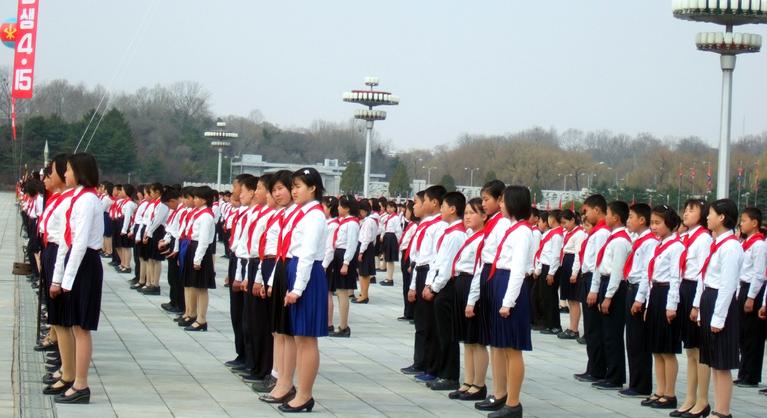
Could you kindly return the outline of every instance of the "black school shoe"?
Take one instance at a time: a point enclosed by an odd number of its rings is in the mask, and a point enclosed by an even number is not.
[[[546,335],[557,335],[563,332],[561,328],[548,328],[540,331],[541,334]]]
[[[394,282],[391,280],[385,280],[381,282],[378,284],[381,286],[394,286]]]
[[[347,326],[345,329],[339,329],[338,331],[330,333],[329,336],[332,337],[345,338],[349,338],[351,334],[350,329],[351,328]]]
[[[253,383],[251,387],[253,391],[261,393],[268,393],[272,391],[276,385],[277,379],[270,374],[265,376],[263,380],[257,383]]]
[[[521,403],[513,407],[505,405],[499,410],[488,415],[488,418],[523,418],[523,411]]]
[[[579,332],[570,330],[571,329],[567,329],[556,335],[559,339],[568,340],[572,340],[577,339],[580,337]]]
[[[457,390],[461,385],[455,380],[451,380],[439,378],[427,385],[430,389],[434,391]]]
[[[507,396],[498,399],[493,395],[491,395],[484,400],[480,402],[475,403],[475,409],[483,411],[496,411],[500,410],[504,406],[507,399]]]
[[[661,397],[652,404],[650,408],[659,409],[677,409],[677,397]]]
[[[597,382],[599,379],[593,376],[586,372],[585,373],[577,374],[573,375],[575,379],[581,382],[591,382],[589,383]]]
[[[90,391],[88,386],[86,388],[78,390],[75,389],[75,391],[71,396],[66,396],[66,392],[62,393],[58,395],[54,398],[54,402],[64,404],[88,404],[90,399]]]
[[[623,386],[621,385],[605,381],[600,381],[592,383],[592,387],[593,387],[600,390],[619,390],[623,389]]]
[[[400,370],[403,374],[410,375],[418,375],[424,373],[424,371],[416,368],[414,364],[409,366],[401,369]]]

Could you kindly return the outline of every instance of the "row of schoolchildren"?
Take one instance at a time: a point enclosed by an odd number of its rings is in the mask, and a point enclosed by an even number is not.
[[[88,371],[92,354],[91,331],[98,329],[103,273],[99,253],[102,248],[103,218],[97,190],[99,173],[95,158],[88,154],[57,154],[48,166],[43,169],[40,175],[27,179],[19,190],[20,208],[28,239],[27,250],[34,276],[39,274],[40,316],[46,323],[40,327],[46,337],[35,347],[35,351],[49,351],[46,357],[47,374],[42,379],[46,386],[42,393],[53,396],[56,403],[89,403]]]

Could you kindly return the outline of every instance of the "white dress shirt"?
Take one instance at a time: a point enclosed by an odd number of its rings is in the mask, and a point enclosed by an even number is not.
[[[243,275],[243,265],[242,260],[247,260],[251,257],[248,246],[250,226],[256,221],[261,211],[261,206],[255,205],[246,209],[238,221],[234,239],[231,250],[238,259],[234,280],[240,282],[248,277],[248,269],[249,263],[245,263],[245,270]]]
[[[581,228],[577,227],[570,231],[565,231],[564,239],[566,242],[563,249],[565,254],[574,254],[574,260],[571,270],[573,275],[577,275],[581,268],[579,255],[582,244],[589,235]]]
[[[435,264],[437,251],[437,243],[447,226],[447,222],[439,221],[423,228],[421,233],[417,234],[415,238],[414,248],[417,248],[415,261],[417,266],[423,266]],[[440,216],[439,213],[425,218],[422,224],[429,222]],[[418,239],[422,234],[423,236],[420,247],[418,247]],[[415,286],[415,281],[412,281],[411,285]],[[412,256],[412,249],[411,251],[411,258]]]
[[[205,212],[196,217],[193,221],[192,226],[192,232],[191,241],[197,241],[198,245],[195,252],[193,262],[196,266],[201,264],[209,245],[214,241],[215,233],[215,222],[212,213]],[[203,206],[200,210],[203,210],[207,207]]]
[[[543,265],[548,265],[549,267],[548,275],[555,275],[560,266],[560,256],[563,244],[563,233],[555,233],[555,228],[546,231],[541,238],[541,242],[545,242],[539,258],[536,262],[535,270],[536,276],[541,273]],[[560,227],[559,231],[564,231]]]
[[[292,223],[292,216],[295,211],[298,210],[298,205],[292,202],[281,214],[282,219],[286,222],[284,229],[280,226],[277,233],[274,244],[275,250],[275,255],[280,256],[279,252],[281,248],[277,248],[280,238],[284,239],[290,228],[289,228]],[[273,269],[267,284],[270,288],[273,284],[276,269]],[[270,245],[268,241],[272,230],[272,228],[269,229],[267,237],[267,251],[266,255],[269,255],[269,249]],[[274,224],[281,224],[283,221],[279,221]]]
[[[334,254],[333,241],[333,237],[335,232],[339,226],[339,222],[337,218],[332,218],[330,219],[326,219],[326,226],[327,230],[325,244],[325,254],[323,258],[323,268],[327,269],[332,262]]]
[[[634,253],[630,270],[626,280],[631,284],[639,284],[634,301],[644,304],[646,301],[649,288],[648,265],[654,254],[655,249],[659,244],[659,240],[651,238],[644,241],[637,249]],[[649,228],[640,234],[635,240],[635,242],[647,236],[651,236],[652,233]]]
[[[457,275],[461,273],[474,275],[477,259],[476,255],[480,242],[481,244],[483,231],[481,231],[474,233],[467,229],[467,241],[472,240],[469,244],[464,243],[465,247],[459,252],[457,261],[455,259],[455,274]]]
[[[145,237],[151,238],[156,230],[161,226],[165,224],[167,218],[169,213],[169,209],[167,205],[163,203],[158,203],[151,208],[151,210],[146,210],[147,214],[145,216],[145,224],[148,226],[145,230]]]
[[[136,211],[137,209],[137,205],[133,200],[129,200],[125,202],[121,209],[123,220],[121,234],[127,234],[132,231],[130,231],[130,227],[131,219]]]
[[[744,256],[740,279],[743,281],[750,283],[749,291],[747,297],[753,299],[757,297],[763,286],[766,278],[765,273],[767,270],[767,243],[763,240],[756,240],[744,254]]]
[[[360,231],[358,235],[358,239],[360,246],[360,254],[364,253],[370,245],[374,243],[376,239],[377,235],[378,225],[378,220],[372,214],[363,219],[360,227]]]
[[[712,255],[704,278],[700,274],[693,307],[700,307],[700,299],[705,287],[710,287],[718,290],[713,316],[711,322],[711,327],[723,328],[727,317],[729,306],[738,286],[744,254],[741,244],[736,240],[730,240],[725,243]],[[733,235],[733,231],[728,231],[716,238],[715,242],[719,243],[728,237]]]
[[[66,212],[70,205],[72,197],[70,193],[69,196],[63,197],[55,208],[51,208],[52,212],[48,218],[47,225],[45,225],[45,230],[47,233],[49,243],[54,243],[60,246],[64,241],[64,236],[66,225],[66,220],[65,218]]]
[[[620,237],[621,233],[627,231],[625,227],[620,227],[613,230],[611,234],[614,237],[606,246],[602,262],[598,267],[599,274],[592,277],[591,292],[598,292],[601,284],[601,276],[609,276],[609,281],[605,296],[607,298],[611,298],[618,289],[620,283],[623,279],[623,270],[626,260],[632,249],[632,243],[629,236],[628,240]]]
[[[610,235],[609,229],[600,229],[587,238],[587,242],[582,262],[581,271],[584,273],[596,273],[596,261],[599,250],[603,247]],[[598,273],[593,275],[598,277]]]
[[[103,212],[98,196],[93,193],[83,193],[83,186],[78,186],[72,198],[80,195],[73,205],[69,199],[66,206],[67,212],[72,207],[69,224],[71,229],[72,249],[68,247],[63,236],[59,244],[54,271],[53,283],[59,283],[64,290],[71,290],[78,270],[85,255],[87,249],[99,250],[102,248],[104,227]],[[65,210],[63,222],[65,228],[67,223]],[[69,253],[69,259],[66,261],[67,253]]]
[[[507,238],[503,243],[496,266],[497,270],[507,270],[510,272],[508,285],[502,302],[502,306],[511,308],[515,307],[516,301],[520,293],[520,290],[523,285],[530,261],[534,254],[529,254],[534,240],[533,233],[535,232],[524,226],[520,226],[510,233]],[[514,220],[512,227],[519,222]]]
[[[704,232],[697,237],[694,242],[692,242],[687,252],[685,272],[683,279],[688,280],[698,280],[701,270],[706,258],[708,257],[713,239],[708,232]],[[702,228],[702,226],[697,226],[685,233],[687,237],[693,237],[696,231]]]
[[[398,240],[399,240],[402,235],[402,228],[401,224],[400,219],[396,214],[393,214],[388,216],[385,223],[384,232],[387,233],[394,233]]]
[[[406,251],[416,231],[418,226],[418,222],[410,222],[404,229],[402,239],[401,237],[399,248],[400,251]]]
[[[443,231],[441,244],[437,251],[435,261],[427,276],[426,285],[431,287],[432,291],[436,293],[442,290],[447,283],[451,278],[453,260],[467,238],[465,230],[457,229],[446,233],[450,228],[463,223],[463,219],[458,219],[448,225],[446,222],[439,222],[447,226]]]
[[[338,249],[345,249],[343,260],[343,264],[349,265],[353,258],[357,248],[356,247],[359,239],[360,227],[359,223],[355,221],[347,221],[339,226],[335,248]],[[350,217],[344,217],[338,221],[342,222]]]
[[[685,246],[676,238],[675,234],[671,234],[660,242],[653,252],[653,254],[670,241],[676,241],[655,257],[652,281],[662,283],[669,283],[669,288],[666,309],[676,311],[679,301],[679,290],[681,282],[679,263],[680,257]],[[649,303],[650,296],[653,290],[653,286],[650,286],[647,299]]]
[[[277,255],[277,248],[280,231],[280,220],[284,215],[286,208],[278,208],[263,216],[259,221],[255,233],[257,234],[258,242],[256,249],[257,254],[263,253],[265,257],[273,257]],[[263,285],[265,280],[260,269],[256,273],[255,282]],[[268,286],[272,286],[274,275],[271,273],[270,277],[266,278]],[[262,235],[264,238],[264,249],[260,248]]]
[[[530,245],[530,251],[529,249],[530,259],[528,263],[527,274],[533,274],[535,270],[534,256],[538,249],[543,235],[537,227],[532,227],[532,237],[533,239]]]
[[[324,256],[326,228],[325,216],[323,210],[309,210],[313,207],[318,205],[318,201],[311,201],[301,206],[299,210],[305,213],[304,217],[298,223],[294,223],[295,218],[291,220],[292,234],[290,242],[290,247],[287,254],[288,258],[298,258],[298,264],[296,270],[296,277],[293,286],[289,291],[301,296],[307,285],[311,277],[312,268],[315,261],[322,261]]]

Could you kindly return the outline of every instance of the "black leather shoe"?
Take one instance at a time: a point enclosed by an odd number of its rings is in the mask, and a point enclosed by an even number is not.
[[[315,402],[313,398],[310,398],[305,404],[298,406],[290,406],[288,402],[283,404],[278,407],[279,410],[286,413],[295,413],[302,412],[306,409],[306,412],[311,412],[314,406]]]
[[[168,312],[172,312],[176,310],[176,306],[170,303],[164,303],[160,305],[162,309]]]
[[[263,381],[262,377],[251,373],[251,374],[242,377],[243,382],[247,384],[253,384],[258,383]]]
[[[266,403],[275,404],[283,404],[288,402],[294,398],[296,393],[295,386],[283,396],[279,397],[274,397],[269,393],[260,396],[258,399]]]
[[[372,284],[376,284],[377,282],[376,277],[374,276],[370,278],[370,283]]]
[[[681,417],[688,413],[691,409],[692,408],[686,410],[682,410],[676,409],[668,414],[671,417]]]
[[[160,287],[154,286],[148,286],[139,290],[140,293],[147,295],[160,295]]]
[[[677,405],[677,397],[661,397],[652,404],[650,408],[659,409],[676,409]]]
[[[405,316],[402,316],[397,318],[398,321],[408,321],[414,318],[410,318]]]
[[[579,374],[575,374],[574,377],[577,380],[581,382],[589,382],[594,383],[592,382],[596,382],[600,379],[598,379],[588,373],[583,373]]]
[[[192,318],[186,319],[183,319],[183,318],[177,322],[178,326],[182,327],[186,327],[191,325],[196,321],[196,317]]]
[[[488,418],[523,418],[523,411],[521,403],[516,406],[512,407],[505,405],[499,410],[488,415]]]
[[[471,387],[472,389],[472,385],[464,382],[461,387],[454,391],[449,393],[448,396],[449,399],[459,399],[461,395],[465,394]],[[464,387],[468,388],[465,390],[460,390]]]
[[[424,371],[419,369],[414,366],[416,365],[412,365],[405,368],[400,369],[400,370],[403,374],[410,375],[418,375],[424,373]]]
[[[459,389],[460,385],[458,381],[445,379],[443,378],[439,378],[432,382],[429,386],[431,390],[437,391],[454,390]]]
[[[139,279],[134,277],[133,279],[129,280],[129,283],[134,284],[138,283]]]
[[[642,406],[652,406],[659,398],[660,400],[661,395],[656,394],[652,394],[652,395],[641,401],[640,404]]]
[[[501,409],[505,404],[507,396],[497,399],[493,394],[484,400],[480,402],[475,403],[475,409],[483,411],[497,411]]]
[[[711,409],[710,405],[707,405],[703,410],[698,413],[693,413],[691,409],[685,412],[680,416],[683,418],[703,418],[708,417],[711,413]]]
[[[60,361],[58,364],[50,365],[51,366],[46,366],[46,371],[52,373],[53,373],[60,369],[61,365]]]
[[[379,283],[380,286],[386,286],[390,287],[394,286],[394,282],[391,280],[385,280]]]
[[[263,393],[268,393],[272,391],[276,385],[277,379],[269,373],[261,382],[255,383],[251,386],[251,389],[256,392]]]
[[[333,325],[329,325],[328,328],[328,333],[331,334],[335,332],[335,327]]]
[[[229,368],[231,369],[234,368],[245,365],[244,364],[244,362],[243,362],[238,358],[235,359],[230,361],[225,362],[224,365]]]
[[[58,395],[54,398],[54,402],[58,403],[67,404],[88,404],[90,399],[90,391],[88,387],[78,390],[75,389],[75,393],[67,397],[65,392]]]
[[[487,397],[487,387],[482,385],[478,392],[472,393],[467,391],[467,392],[461,395],[459,399],[462,401],[481,401]],[[475,387],[477,386],[472,386]]]
[[[617,384],[605,381],[602,381],[598,382],[592,383],[592,387],[602,390],[619,390],[623,389],[622,385]]]
[[[42,393],[45,395],[58,395],[63,393],[67,391],[71,387],[74,382],[65,382],[62,380],[56,380],[58,381],[51,384],[44,388]],[[58,382],[59,382],[63,385],[58,387],[53,386]]]
[[[61,380],[61,377],[55,377],[52,373],[48,373],[43,377],[42,382],[43,383],[47,385],[51,385]]]
[[[58,350],[58,346],[56,342],[52,343],[46,344],[39,344],[34,347],[34,351],[41,352],[57,351]]]
[[[144,284],[141,284],[137,282],[130,286],[130,289],[134,290],[138,290],[144,287]]]
[[[207,331],[208,328],[207,323],[201,324],[200,324],[195,321],[195,322],[184,328],[184,330],[190,332]]]
[[[359,304],[368,304],[369,302],[369,298],[364,298],[366,299],[354,299],[353,298],[352,303]]]
[[[336,332],[329,334],[330,337],[332,337],[349,338],[351,333],[350,332],[350,327],[347,326],[344,330],[340,329]]]

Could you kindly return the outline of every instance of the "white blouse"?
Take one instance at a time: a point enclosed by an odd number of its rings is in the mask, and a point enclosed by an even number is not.
[[[751,245],[749,249],[745,251],[744,256],[740,279],[743,281],[750,283],[749,291],[747,297],[753,299],[757,297],[763,286],[766,278],[765,273],[767,270],[767,243],[763,240],[758,240]]]
[[[406,251],[416,231],[418,226],[418,222],[410,222],[404,229],[402,239],[401,237],[399,248],[400,251]]]
[[[122,206],[121,211],[123,219],[121,234],[127,234],[132,231],[130,231],[130,222],[133,215],[137,209],[137,205],[133,200],[129,200]]]
[[[395,214],[388,216],[386,220],[385,224],[384,233],[394,233],[399,241],[402,234],[402,228],[399,216]]]
[[[436,248],[438,240],[447,226],[447,223],[441,221],[432,224],[421,230],[423,238],[419,249],[417,240],[420,233],[413,238],[416,239],[411,250],[411,258],[413,258],[417,266],[422,266],[431,265],[436,262],[437,248]],[[424,219],[422,224],[433,220],[441,215],[437,214],[428,217]],[[414,259],[413,257],[413,249],[417,249]],[[416,285],[414,279],[411,283],[412,287]]]
[[[360,229],[358,236],[358,240],[360,245],[360,253],[363,253],[367,250],[368,246],[375,242],[377,236],[378,222],[377,218],[373,217],[373,214],[363,219],[361,224]]]
[[[693,307],[700,307],[700,299],[705,287],[710,287],[718,290],[713,316],[711,320],[711,327],[724,328],[730,304],[738,286],[744,254],[741,244],[736,240],[730,240],[722,245],[711,257],[707,269],[705,278],[699,276]],[[728,231],[716,238],[716,244],[729,237],[733,235],[733,231]]]
[[[571,254],[575,255],[571,270],[573,276],[577,275],[581,268],[579,255],[582,244],[589,235],[581,228],[576,230],[575,228],[569,232],[565,231],[564,239],[567,241],[563,248],[565,254]],[[573,233],[573,235],[568,241],[567,237]]]
[[[687,259],[685,267],[685,273],[683,279],[690,280],[698,280],[701,270],[706,258],[708,257],[713,239],[709,233],[705,232],[698,236],[687,251]],[[697,226],[686,233],[686,237],[692,237],[696,231],[703,226]]]
[[[676,311],[679,301],[679,290],[681,282],[679,262],[684,246],[679,240],[669,246],[655,258],[652,282],[669,283],[669,290],[667,300],[666,309]],[[655,250],[671,241],[676,239],[676,235],[672,234],[659,243]],[[654,286],[650,286],[647,297],[648,303]]]
[[[539,258],[536,262],[535,271],[536,269],[536,275],[540,274],[543,265],[549,265],[549,275],[555,275],[560,266],[560,256],[563,245],[563,234],[554,234],[554,229],[548,229],[543,235],[541,242],[542,242],[550,236],[552,237],[544,244]],[[540,247],[540,243],[536,251],[537,252]]]
[[[338,218],[333,218],[331,219],[326,219],[326,224],[327,230],[325,244],[325,254],[323,258],[323,268],[327,269],[332,262],[334,254],[333,241],[333,237],[335,233],[339,226]]]
[[[155,231],[161,226],[165,224],[167,218],[169,213],[169,209],[167,205],[163,203],[159,203],[153,207],[151,211],[147,210],[147,215],[145,215],[145,223],[147,227],[145,231],[145,237],[152,237]]]
[[[659,244],[659,240],[655,239],[647,239],[640,245],[634,253],[629,273],[626,279],[630,284],[639,284],[634,301],[644,304],[646,300],[649,287],[648,270],[647,268],[656,248]],[[635,240],[635,242],[647,236],[652,234],[651,230],[646,228]]]
[[[511,226],[511,221],[507,218],[503,217],[500,211],[489,218],[485,225],[489,223],[494,219],[498,219],[492,230],[485,230],[486,236],[484,239],[484,244],[480,255],[479,264],[475,269],[470,289],[467,306],[473,306],[479,300],[480,292],[479,293],[482,272],[484,264],[492,264],[495,258],[496,252],[505,233]],[[530,244],[533,242],[531,237]]]
[[[474,274],[476,259],[476,253],[482,240],[481,235],[483,231],[475,233],[467,229],[467,241],[469,240],[477,234],[480,235],[467,245],[463,249],[458,256],[455,266],[455,274],[463,273]]]
[[[496,269],[508,270],[510,273],[506,292],[504,296],[502,306],[513,308],[515,305],[528,270],[528,266],[534,254],[529,254],[534,240],[533,231],[525,226],[521,226],[509,234],[508,238],[504,241],[501,249],[499,258],[496,265]],[[514,220],[512,227],[519,222]]]
[[[62,207],[66,209],[63,213],[63,228],[66,229],[66,212],[72,207],[70,224],[71,230],[72,248],[67,247],[64,237],[64,233],[61,234],[61,240],[59,244],[54,271],[53,283],[59,283],[64,290],[71,290],[78,270],[85,255],[87,249],[98,250],[102,249],[104,224],[103,219],[103,211],[98,196],[92,193],[85,193],[76,200],[73,206],[70,199]],[[81,194],[84,187],[78,186],[72,198]],[[65,260],[69,251],[69,259]]]
[[[71,195],[62,198],[58,205],[53,211],[48,218],[48,221],[45,230],[48,236],[48,242],[60,245],[65,242],[64,240],[64,236],[66,225],[66,220],[65,218],[66,212],[71,203]],[[45,217],[42,218],[44,221]]]
[[[352,260],[357,249],[356,245],[358,242],[360,230],[360,226],[358,222],[350,221],[339,226],[338,234],[336,244],[336,249],[345,249],[343,260],[343,264],[349,265]],[[339,220],[342,221],[347,218],[341,219]]]
[[[191,239],[193,241],[197,241],[198,245],[195,252],[193,261],[195,265],[201,265],[204,256],[209,245],[213,242],[215,235],[215,222],[212,214],[206,212],[197,217],[193,222],[192,229],[193,229]],[[203,210],[207,207],[203,207],[199,210]]]
[[[326,228],[325,216],[323,210],[308,210],[319,203],[316,201],[312,201],[303,205],[298,209],[305,213],[304,217],[296,225],[292,219],[288,227],[292,227],[292,234],[290,242],[290,247],[287,254],[289,258],[298,258],[298,264],[296,270],[296,277],[293,286],[289,291],[301,296],[307,285],[311,277],[312,266],[315,261],[322,261],[324,256]]]

